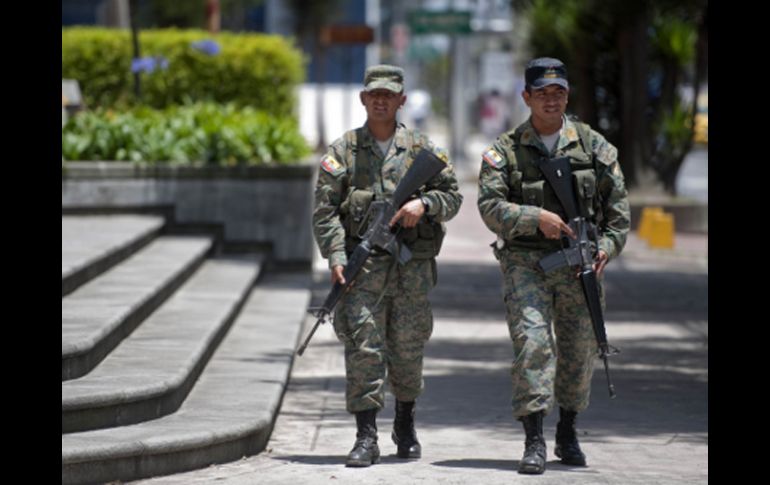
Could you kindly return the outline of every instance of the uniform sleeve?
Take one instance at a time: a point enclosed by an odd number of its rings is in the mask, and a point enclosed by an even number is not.
[[[438,222],[445,222],[451,220],[458,212],[463,200],[463,196],[459,192],[459,187],[456,175],[452,166],[449,162],[447,154],[443,149],[435,147],[431,142],[428,148],[446,163],[446,167],[426,184],[428,189],[423,195],[429,202],[429,208],[427,215],[431,217]]]
[[[339,209],[344,197],[347,184],[347,171],[343,161],[344,147],[339,143],[335,142],[321,160],[318,177],[315,188],[313,218],[312,216],[314,235],[321,255],[329,260],[329,268],[338,265],[347,266],[347,258],[345,250],[345,233],[340,216]]]
[[[520,205],[508,201],[509,189],[509,171],[507,167],[506,151],[497,143],[483,153],[478,183],[478,208],[485,225],[493,232],[501,238],[505,240],[525,235],[534,235],[538,227],[540,212],[540,208],[529,205]]]
[[[603,216],[599,224],[599,237],[598,248],[606,253],[610,260],[619,255],[625,245],[630,227],[630,210],[627,191],[623,174],[617,156],[617,149],[600,134],[593,130],[592,135],[592,143],[593,153],[599,163],[597,165],[597,186],[601,203]]]

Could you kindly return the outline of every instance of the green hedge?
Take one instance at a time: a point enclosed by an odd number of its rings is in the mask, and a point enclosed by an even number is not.
[[[310,151],[304,139],[299,133],[296,120],[290,117],[278,117],[249,107],[239,108],[233,104],[223,105],[208,102],[179,106],[172,106],[161,111],[142,106],[122,112],[102,109],[80,112],[66,122],[62,130],[62,153],[65,160],[115,160],[183,165],[197,165],[204,164],[225,166],[299,162]]]
[[[304,80],[304,60],[302,54],[285,38],[273,35],[236,33],[223,33],[212,35],[202,30],[155,29],[139,31],[141,58],[160,56],[167,61],[167,68],[141,73],[141,102],[159,108],[184,102],[186,98],[196,101],[207,100],[253,107],[280,116],[293,116],[295,105],[295,87]],[[62,28],[62,78],[78,79],[87,108],[106,107],[123,107],[136,103],[133,88],[131,32],[127,30],[84,27]],[[193,47],[193,43],[209,39],[215,41],[219,47],[219,52],[213,56]]]

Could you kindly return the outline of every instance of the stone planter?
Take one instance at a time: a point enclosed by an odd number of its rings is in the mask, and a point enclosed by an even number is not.
[[[243,167],[230,168],[216,167],[197,168],[185,167],[139,167],[129,162],[67,162],[62,175],[62,213],[90,212],[167,210],[176,223],[203,224],[222,224],[225,243],[242,244],[271,244],[273,258],[279,262],[311,263],[313,258],[313,245],[311,221],[316,165],[308,162],[293,166]]]

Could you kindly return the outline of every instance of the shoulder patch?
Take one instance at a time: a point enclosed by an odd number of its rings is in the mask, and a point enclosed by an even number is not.
[[[617,160],[617,149],[610,143],[605,141],[595,148],[594,152],[598,160],[604,164],[608,166]]]
[[[496,169],[501,169],[505,165],[505,161],[502,155],[493,148],[488,148],[482,155],[483,160],[492,167]]]
[[[342,172],[344,168],[341,163],[336,160],[333,156],[327,154],[322,158],[320,163],[323,170],[333,175],[337,175]]]

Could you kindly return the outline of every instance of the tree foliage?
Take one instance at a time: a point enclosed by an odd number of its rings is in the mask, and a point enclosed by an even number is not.
[[[674,180],[684,158],[691,147],[694,104],[707,72],[707,0],[603,0],[511,0],[513,8],[528,19],[531,31],[527,47],[533,57],[547,56],[560,58],[566,63],[570,73],[571,107],[580,118],[598,128],[620,151],[624,172],[630,186],[635,185],[641,172],[651,168],[668,191],[674,193]],[[684,85],[692,86],[694,93],[686,106],[680,93]]]

